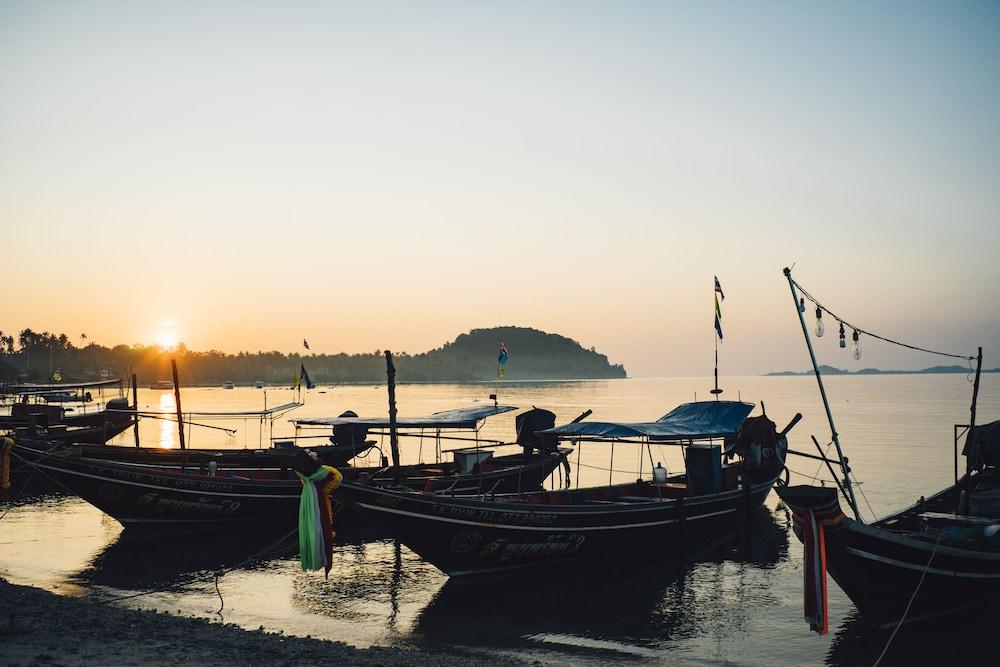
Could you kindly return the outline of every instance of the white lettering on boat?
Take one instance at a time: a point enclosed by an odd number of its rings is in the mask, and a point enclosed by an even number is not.
[[[196,501],[183,500],[162,497],[157,493],[148,493],[136,499],[140,507],[151,507],[156,512],[187,511],[210,514],[233,514],[239,509],[241,502],[234,500],[216,500],[205,498],[200,498]]]
[[[545,542],[519,543],[511,543],[506,538],[501,538],[488,543],[480,550],[479,555],[485,560],[503,562],[514,560],[531,559],[540,557],[570,555],[575,554],[579,551],[585,540],[585,536],[580,534],[563,535],[559,534],[549,534]]]

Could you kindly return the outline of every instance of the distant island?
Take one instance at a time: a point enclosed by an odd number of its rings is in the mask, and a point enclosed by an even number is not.
[[[856,371],[851,371],[821,364],[819,368],[823,375],[899,375],[922,374],[967,374],[973,371],[967,366],[952,365],[944,366],[935,366],[917,370],[882,370],[874,368],[867,368]],[[764,376],[792,376],[813,375],[813,370],[804,371],[782,371],[765,373]],[[991,373],[1000,372],[1000,368],[988,369],[983,368],[982,373]]]
[[[133,371],[143,385],[170,377],[170,359],[177,359],[182,385],[214,385],[229,381],[239,384],[251,384],[257,381],[273,384],[290,384],[303,364],[314,383],[384,382],[386,378],[385,360],[381,350],[356,354],[287,354],[275,351],[242,352],[229,354],[218,351],[197,352],[189,350],[182,344],[169,351],[154,345],[117,345],[110,348],[91,342],[77,348],[65,334],[38,333],[26,328],[17,336],[0,336],[0,381],[50,381],[54,369],[60,369],[63,379],[91,379],[109,374],[123,378]],[[394,352],[398,382],[489,381],[496,379],[500,341],[509,349],[509,359],[504,368],[504,380],[544,380],[624,378],[627,374],[623,365],[610,363],[606,356],[567,337],[530,328],[508,326],[472,330],[433,350],[416,354]]]

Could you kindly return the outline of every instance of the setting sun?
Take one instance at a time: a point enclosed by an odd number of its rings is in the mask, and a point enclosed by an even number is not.
[[[174,326],[174,321],[164,318],[158,324],[157,331],[154,337],[154,343],[164,349],[171,349],[177,346],[180,341],[179,336]]]

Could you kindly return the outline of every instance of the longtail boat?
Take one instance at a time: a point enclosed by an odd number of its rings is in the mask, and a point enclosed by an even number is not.
[[[560,563],[602,553],[652,549],[668,554],[686,547],[705,528],[743,519],[762,503],[784,470],[785,435],[796,419],[780,435],[766,415],[747,419],[753,404],[725,400],[683,404],[657,421],[642,423],[579,422],[541,431],[538,435],[558,440],[638,443],[648,449],[651,443],[684,446],[688,465],[683,473],[666,476],[664,468],[653,468],[649,450],[652,479],[639,479],[632,483],[550,491],[458,497],[417,492],[412,490],[345,481],[336,493],[348,498],[379,521],[417,554],[450,576],[490,573]],[[723,451],[736,462],[726,465],[722,463]]]
[[[87,449],[70,446],[40,446],[36,443],[17,443],[13,449],[14,458],[22,464],[22,474],[39,474],[101,509],[124,525],[150,524],[203,525],[273,520],[288,522],[296,518],[302,485],[289,462],[301,457],[313,462],[304,448],[276,448],[253,453],[251,461],[241,461],[232,466],[224,459],[205,458],[174,465],[117,461],[87,456]],[[500,493],[540,488],[541,484],[557,468],[565,464],[568,448],[496,456],[492,448],[468,461],[470,452],[459,451],[451,463],[404,466],[404,482],[415,488],[455,494]],[[384,467],[366,468],[341,467],[344,478],[375,486],[392,482]],[[465,418],[479,417],[515,408],[471,408]],[[453,410],[436,422],[429,418],[423,423],[438,424],[441,429],[459,419]],[[324,463],[320,449],[314,459]]]
[[[1000,421],[976,427],[976,407],[983,352],[965,358],[976,363],[970,424],[955,425],[955,483],[942,491],[920,499],[910,507],[869,523],[863,520],[855,497],[853,476],[841,446],[805,320],[800,293],[816,303],[818,316],[827,310],[793,280],[789,269],[785,269],[830,425],[832,444],[836,445],[836,458],[828,457],[817,441],[818,455],[808,455],[825,463],[835,486],[825,487],[802,485],[779,487],[776,491],[793,514],[793,530],[805,546],[805,618],[813,630],[826,635],[829,625],[826,603],[826,575],[827,571],[854,603],[870,627],[894,632],[903,625],[968,613],[977,608],[992,612],[1000,592]],[[965,435],[966,474],[958,476],[958,442]],[[842,510],[840,498],[845,498],[851,517]]]
[[[132,426],[136,418],[134,406],[130,407],[124,392],[121,380],[114,378],[96,381],[6,385],[0,389],[0,397],[7,397],[14,400],[9,405],[9,413],[0,415],[0,429],[19,439],[27,438],[44,439],[56,442],[72,442],[96,444],[105,443]],[[104,390],[116,385],[118,389],[117,396],[102,401]],[[98,394],[97,401],[93,394],[96,390]],[[75,408],[66,405],[75,404]]]

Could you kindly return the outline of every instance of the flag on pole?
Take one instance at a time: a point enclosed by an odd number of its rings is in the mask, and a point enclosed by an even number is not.
[[[303,345],[306,350],[310,350],[310,347],[307,340],[305,339],[303,339]]]
[[[503,377],[504,373],[504,366],[507,361],[509,357],[509,353],[504,343],[501,340],[500,344],[498,360],[498,377]]]
[[[299,386],[304,383],[307,389],[313,389],[315,386],[311,380],[305,368],[304,369],[304,364],[300,364],[300,372],[299,376],[298,381]]]
[[[720,304],[720,295],[723,301],[724,299],[724,295],[719,281],[716,276],[714,280],[715,288],[714,300],[715,308],[715,315],[714,326],[719,340],[723,340],[723,334],[721,324],[722,314]]]

